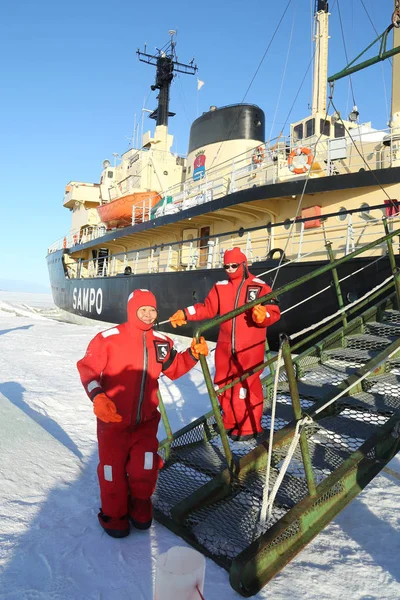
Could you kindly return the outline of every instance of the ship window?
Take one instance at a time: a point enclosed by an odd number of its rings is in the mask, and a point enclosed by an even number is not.
[[[301,140],[303,137],[303,123],[296,125],[293,129],[293,139],[294,141]]]
[[[346,220],[348,215],[345,207],[341,207],[339,210],[339,214],[336,217],[338,221],[342,221],[342,222]]]
[[[330,121],[322,119],[320,121],[320,133],[323,135],[330,136]]]
[[[109,178],[113,178],[113,173],[112,171],[108,171],[107,173],[107,177]]]
[[[315,134],[315,119],[313,118],[306,121],[306,137],[309,137]]]
[[[335,138],[342,137],[345,135],[345,128],[343,124],[341,123],[337,123],[337,121],[334,125],[334,134]]]
[[[188,166],[187,171],[188,174],[190,174],[191,170],[191,166]]]

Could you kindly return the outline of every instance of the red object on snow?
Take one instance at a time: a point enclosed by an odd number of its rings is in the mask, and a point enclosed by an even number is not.
[[[266,328],[280,319],[280,311],[277,305],[268,303],[265,320],[257,325],[252,318],[252,309],[222,324],[221,323],[215,355],[215,372],[214,383],[222,387],[243,374],[252,367],[264,361],[264,348],[266,336]],[[247,268],[247,257],[238,247],[224,253],[224,264],[240,264],[235,272],[226,271],[229,279],[215,283],[204,302],[183,309],[187,320],[194,321],[208,319],[225,314],[230,311],[271,292],[271,288],[262,280],[250,274]],[[218,396],[223,412],[224,429],[234,429],[234,434],[247,435],[260,432],[263,407],[263,395],[259,372]]]
[[[85,355],[77,364],[83,386],[92,400],[99,394],[104,393],[114,402],[118,413],[122,418],[122,422],[112,423],[97,422],[97,432],[99,451],[98,475],[100,487],[102,512],[109,517],[122,517],[128,513],[128,493],[133,498],[148,499],[154,491],[159,469],[163,463],[157,453],[158,447],[157,432],[160,415],[158,411],[158,377],[162,372],[171,379],[176,379],[191,369],[197,362],[192,355],[190,349],[178,353],[169,337],[156,331],[137,318],[137,310],[142,306],[156,306],[156,300],[153,294],[146,290],[136,290],[128,299],[128,321],[96,335],[90,343]]]

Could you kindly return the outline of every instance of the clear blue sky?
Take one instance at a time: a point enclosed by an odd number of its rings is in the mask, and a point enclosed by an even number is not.
[[[288,67],[273,133],[277,136],[297,92],[311,57],[311,0],[294,0],[246,98],[245,93],[288,2],[225,0],[196,2],[147,2],[92,0],[57,2],[53,0],[21,0],[3,4],[0,43],[2,62],[2,91],[0,97],[0,156],[3,166],[0,193],[1,218],[0,253],[0,279],[23,280],[48,285],[46,257],[48,245],[68,232],[71,214],[62,205],[64,188],[69,179],[98,183],[102,160],[127,150],[136,114],[138,119],[154,78],[154,68],[138,61],[135,50],[147,43],[148,52],[169,40],[168,29],[177,29],[177,52],[179,60],[186,63],[194,56],[199,67],[198,77],[206,83],[198,94],[196,77],[180,75],[173,83],[170,108],[178,114],[170,122],[170,130],[175,136],[174,149],[186,154],[190,123],[212,104],[220,106],[245,100],[259,105],[266,113],[268,136],[278,99],[292,30],[293,34]],[[372,121],[376,128],[386,127],[390,102],[390,67],[377,66],[353,77],[353,86],[362,121]],[[348,55],[352,58],[376,37],[360,0],[341,0],[340,5]],[[332,0],[330,29],[331,39],[329,74],[338,71],[346,64],[336,0]],[[393,0],[363,0],[379,34],[390,22]],[[290,121],[306,116],[311,98],[311,70],[297,99]],[[337,84],[334,101],[344,116],[352,107],[348,79]],[[156,108],[154,91],[147,102],[147,108]],[[388,96],[386,105],[384,95],[384,79]],[[147,121],[147,129],[154,127],[154,121]]]

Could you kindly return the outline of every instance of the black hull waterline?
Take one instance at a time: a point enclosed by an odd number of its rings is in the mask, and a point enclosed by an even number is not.
[[[63,264],[63,250],[50,254],[47,258],[51,285],[54,302],[59,308],[76,315],[110,323],[122,323],[127,319],[126,304],[130,293],[136,289],[148,289],[154,293],[157,299],[160,321],[166,320],[177,310],[204,300],[214,283],[227,278],[224,269],[203,269],[175,272],[156,273],[125,276],[101,277],[86,279],[69,279],[65,276]],[[277,347],[279,334],[283,332],[290,335],[320,321],[338,310],[338,302],[330,271],[283,295],[279,302],[281,311],[296,306],[282,316],[281,320],[268,330],[268,338],[273,349]],[[385,257],[376,262],[376,257],[351,259],[338,268],[339,277],[342,278],[364,267],[369,266],[341,283],[342,294],[345,304],[352,302],[383,281],[391,273],[388,258]],[[274,285],[274,290],[305,275],[325,265],[328,261],[308,261],[297,263],[292,263],[281,268]],[[278,260],[268,260],[251,264],[250,271],[253,275],[260,276],[271,286],[275,272],[268,275],[261,275],[278,265]],[[181,335],[191,336],[199,323],[193,322],[174,331]],[[207,339],[216,340],[218,329],[207,331]],[[158,328],[168,334],[175,330],[168,323]],[[330,288],[312,300],[302,303],[306,298],[310,298],[326,287]]]

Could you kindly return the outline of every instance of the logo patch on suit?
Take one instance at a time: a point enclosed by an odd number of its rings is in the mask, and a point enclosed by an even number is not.
[[[253,301],[259,296],[259,292],[261,291],[261,287],[259,286],[249,286],[247,287],[246,298],[246,303]]]
[[[166,342],[157,342],[159,341],[155,342],[156,354],[156,358],[157,362],[164,362],[168,354],[169,350],[169,344]]]

